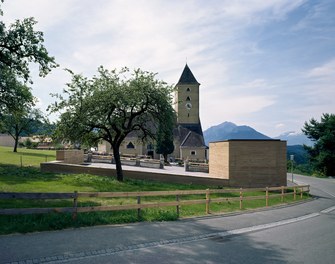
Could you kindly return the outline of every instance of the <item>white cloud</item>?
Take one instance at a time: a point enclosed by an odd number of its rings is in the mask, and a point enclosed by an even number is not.
[[[310,65],[315,65],[321,58],[335,58],[335,53],[319,56],[324,50],[324,46],[303,46],[309,42],[310,36],[300,35],[301,31],[295,30],[287,41],[282,38],[300,17],[290,20],[293,12],[301,14],[312,3],[301,0],[250,0],[246,1],[216,0],[203,1],[199,0],[172,1],[144,0],[133,1],[129,0],[98,1],[78,0],[6,0],[3,7],[5,22],[13,19],[34,16],[39,22],[38,29],[44,30],[47,49],[62,66],[43,79],[34,78],[34,92],[46,106],[54,100],[48,94],[52,92],[60,92],[70,77],[60,69],[66,67],[88,76],[95,74],[98,66],[103,65],[108,68],[127,66],[131,68],[139,67],[143,69],[159,73],[158,77],[171,84],[176,83],[187,61],[196,78],[201,84],[201,117],[204,128],[224,121],[241,122],[261,127],[265,133],[284,129],[295,130],[294,124],[301,124],[309,116],[315,116],[322,111],[335,109],[331,100],[335,97],[333,86],[334,81],[335,59],[304,72],[304,76],[295,74]],[[315,8],[301,24],[305,29],[318,24],[318,18],[327,17],[326,8]],[[305,56],[301,61],[299,55],[292,52],[297,46]],[[303,53],[312,50],[315,57]],[[333,38],[329,38],[327,43],[331,46]],[[300,42],[295,42],[295,36],[299,36]],[[315,31],[312,37],[320,35]]]
[[[58,25],[56,24],[62,23],[64,19],[67,19],[72,16],[76,9],[77,4],[81,2],[77,0],[71,0],[57,1],[53,0],[49,1],[41,0],[31,0],[27,1],[17,0],[12,0],[3,2],[4,20],[7,23],[12,23],[17,19],[21,19],[29,17],[34,17],[38,20],[37,30],[47,30],[52,27]]]
[[[276,129],[280,129],[286,126],[284,125],[286,124],[280,123],[278,124],[276,124],[275,127]]]
[[[320,66],[318,66],[308,71],[307,74],[308,77],[316,77],[325,78],[330,77],[334,78],[335,76],[335,58],[331,60]]]
[[[207,128],[214,124],[220,123],[224,121],[232,121],[241,120],[241,116],[247,116],[259,112],[272,105],[276,102],[274,97],[269,96],[255,95],[243,95],[237,96],[231,95],[227,95],[225,91],[217,91],[213,93],[202,94],[200,109],[202,123],[204,128]]]

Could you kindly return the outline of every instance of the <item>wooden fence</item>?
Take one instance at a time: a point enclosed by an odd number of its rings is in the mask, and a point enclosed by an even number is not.
[[[210,202],[218,202],[239,201],[240,205],[240,209],[243,209],[243,201],[265,199],[265,206],[269,206],[269,198],[276,197],[281,197],[281,202],[284,202],[284,197],[288,195],[293,195],[293,199],[296,200],[297,195],[303,196],[303,192],[309,195],[310,189],[310,185],[302,185],[292,187],[281,187],[242,189],[217,189],[195,190],[160,191],[134,192],[84,192],[64,193],[27,193],[5,192],[0,192],[0,199],[20,199],[31,200],[62,199],[69,199],[73,200],[73,207],[35,208],[20,208],[0,209],[0,215],[35,214],[39,214],[55,212],[61,213],[66,212],[73,214],[73,218],[77,218],[77,213],[84,212],[112,211],[129,210],[133,209],[138,211],[138,217],[141,213],[141,209],[172,206],[176,206],[177,215],[179,216],[179,210],[181,205],[186,205],[205,204],[205,210],[206,214],[210,214]],[[137,197],[137,204],[99,206],[86,206],[82,207],[78,206],[78,199],[85,198],[122,198]],[[176,198],[172,201],[160,202],[151,202],[141,203],[141,197],[155,197],[168,196],[173,196]],[[204,195],[203,199],[190,200],[181,198],[187,195]],[[211,197],[211,194],[231,194],[236,193],[236,197]],[[249,192],[256,192],[263,191],[265,195],[251,196],[244,196]]]

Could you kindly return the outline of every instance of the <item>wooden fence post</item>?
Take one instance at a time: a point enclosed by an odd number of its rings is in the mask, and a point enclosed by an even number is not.
[[[141,217],[141,208],[139,208],[137,209],[138,219],[142,218]],[[137,203],[138,205],[141,204],[141,196],[137,196]]]
[[[179,209],[179,204],[177,204],[176,209],[177,214],[177,218],[179,218],[179,214],[180,212],[179,211],[180,207]],[[176,195],[176,201],[179,202],[179,195]]]
[[[73,206],[74,210],[72,215],[72,219],[75,220],[77,219],[77,215],[78,201],[77,202],[78,198],[78,192],[76,191],[74,192],[73,201]]]
[[[242,188],[240,188],[240,189],[240,210],[242,210],[243,194]]]
[[[296,200],[296,187],[294,187],[294,200]]]
[[[309,199],[310,191],[310,185],[308,185],[307,194]]]
[[[284,200],[284,186],[281,186],[281,202],[285,201]]]
[[[268,202],[269,194],[268,187],[266,187],[266,208],[268,206]]]
[[[210,212],[209,204],[210,202],[210,193],[209,189],[206,189],[206,214],[209,214]]]

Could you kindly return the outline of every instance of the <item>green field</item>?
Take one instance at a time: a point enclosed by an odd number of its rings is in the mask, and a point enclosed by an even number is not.
[[[19,166],[25,166],[23,167],[31,166],[38,167],[40,163],[47,161],[51,161],[56,159],[56,151],[48,150],[35,150],[22,148],[18,148],[18,152],[14,153],[13,148],[9,147],[4,147],[0,146],[0,163],[3,164],[7,164]]]
[[[71,174],[41,173],[38,165],[46,160],[55,160],[55,151],[46,151],[19,149],[17,153],[13,153],[11,148],[0,147],[0,192],[88,192],[116,192],[182,190],[204,190],[209,186],[170,184],[148,181],[133,180],[127,179],[123,182],[118,182],[114,178],[84,174]],[[137,215],[137,210],[106,212],[79,213],[77,219],[73,220],[71,214],[59,213],[28,215],[0,215],[0,234],[6,234],[16,232],[26,232],[61,229],[71,227],[90,226],[103,224],[126,223],[140,221],[164,221],[177,219],[176,207],[164,207],[142,210],[140,219]],[[73,202],[69,200],[4,200],[0,201],[0,208],[71,207]],[[119,205],[136,203],[136,198],[87,198],[79,200],[79,206]],[[210,209],[211,213],[221,213],[239,210],[239,201],[211,203]],[[205,205],[180,206],[180,217],[200,216],[205,214]],[[265,206],[265,200],[243,201],[243,209],[251,209]],[[154,202],[173,201],[176,197],[146,197],[140,202]],[[181,199],[205,199],[205,195],[190,195],[181,197]],[[281,204],[280,197],[269,199],[269,205]],[[292,202],[293,198],[290,194],[284,198],[286,203]],[[264,195],[264,192],[251,192],[249,196]],[[238,197],[240,193],[232,193],[225,197]],[[221,196],[217,194],[210,197],[213,198]]]

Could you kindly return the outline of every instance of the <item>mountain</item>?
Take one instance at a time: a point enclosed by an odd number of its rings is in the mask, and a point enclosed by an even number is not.
[[[235,124],[231,122],[224,122],[220,124],[219,125],[213,126],[204,131],[203,133],[206,145],[210,142],[217,141],[232,139],[269,139],[271,138],[263,134],[248,126],[238,126]]]
[[[290,146],[297,145],[301,145],[306,144],[304,145],[312,146],[314,143],[309,139],[303,133],[299,133],[292,131],[288,131],[290,132],[286,132],[276,137],[275,138],[275,139],[279,139],[287,141],[287,145]]]

